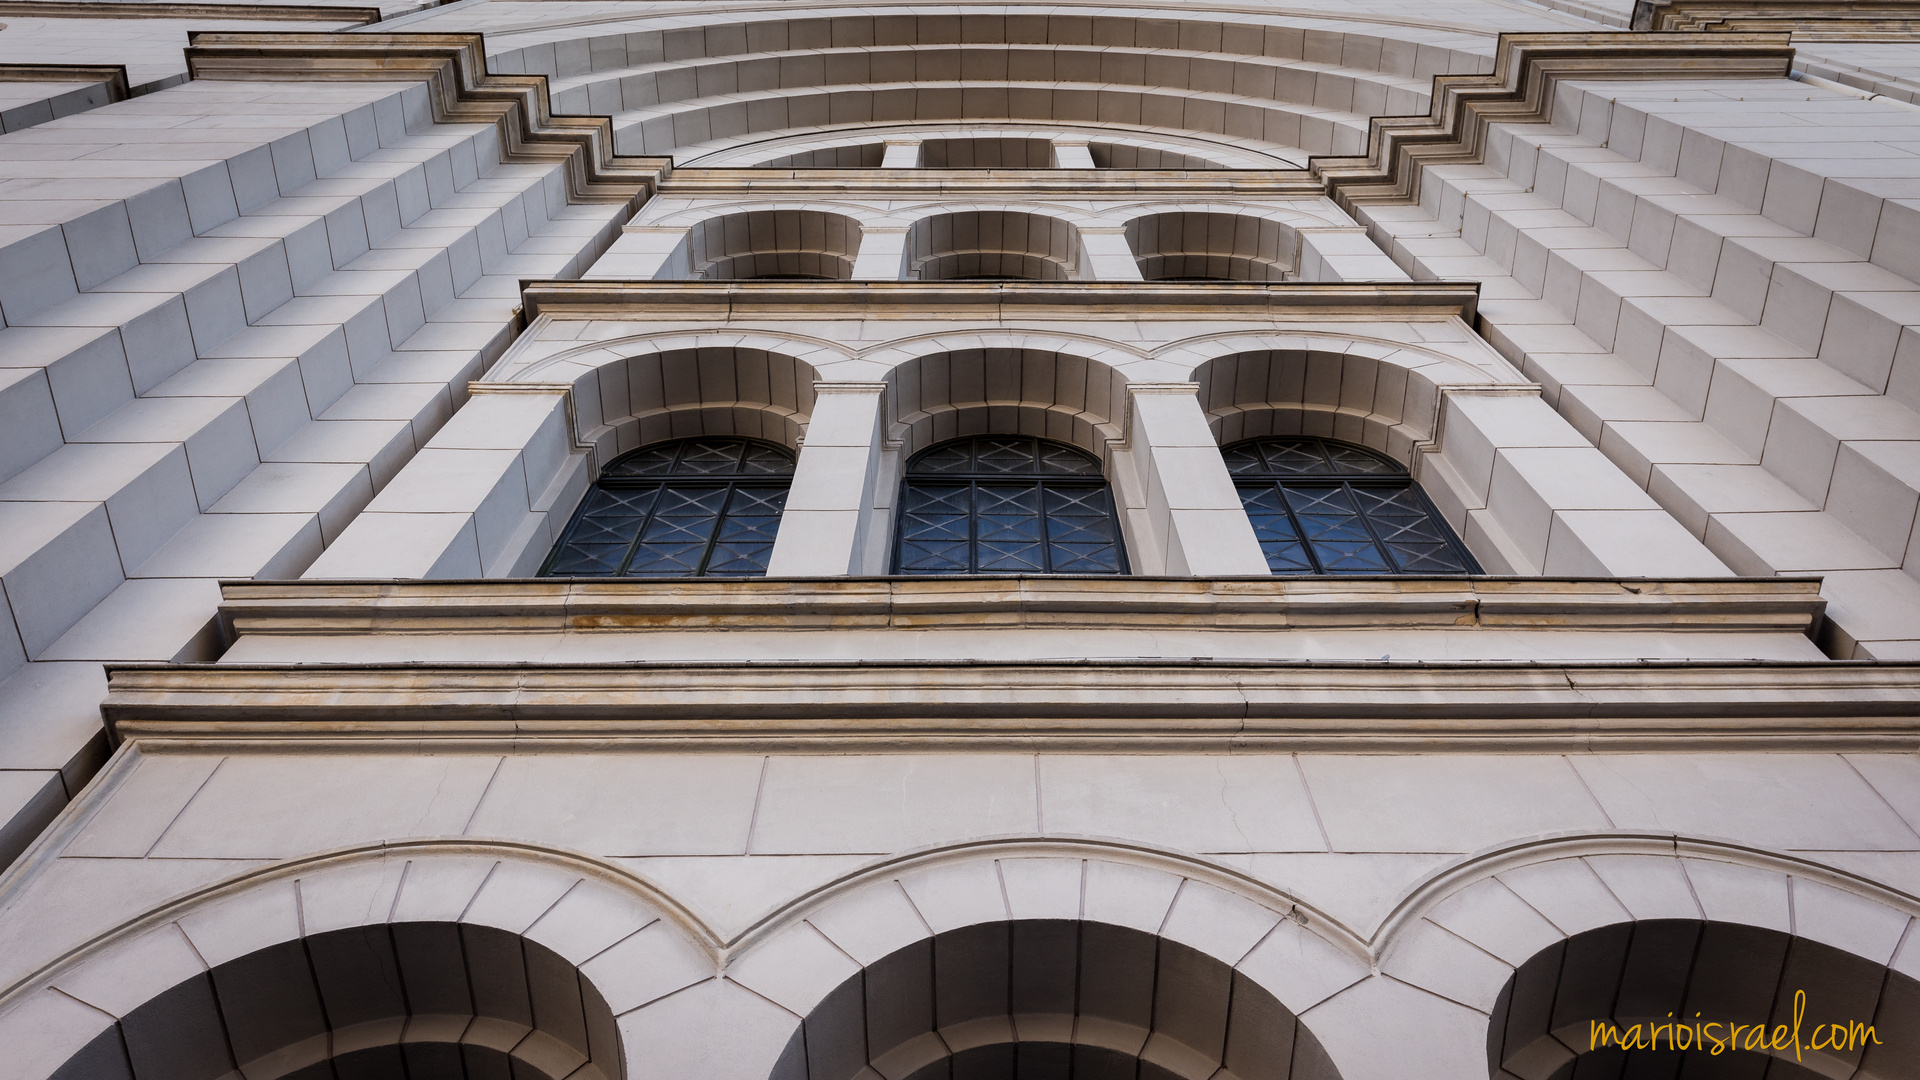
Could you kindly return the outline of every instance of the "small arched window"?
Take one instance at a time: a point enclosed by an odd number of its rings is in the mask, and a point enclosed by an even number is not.
[[[895,562],[901,574],[1122,574],[1127,570],[1114,506],[1098,460],[1065,444],[1025,436],[979,436],[943,443],[920,453],[908,465],[903,483]]]
[[[540,572],[547,576],[727,577],[764,576],[794,469],[793,455],[782,447],[742,438],[697,438],[654,444],[616,459],[605,468]]]
[[[1401,465],[1366,448],[1317,437],[1251,439],[1225,448],[1222,452],[1273,574],[1443,575],[1477,573],[1479,567]]]

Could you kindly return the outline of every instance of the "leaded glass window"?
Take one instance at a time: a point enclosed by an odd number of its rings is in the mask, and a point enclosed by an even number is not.
[[[1441,575],[1478,573],[1478,566],[1402,466],[1370,450],[1332,440],[1298,437],[1252,439],[1228,447],[1222,452],[1273,574],[1406,575]]]
[[[1077,448],[1024,436],[979,436],[944,443],[922,452],[909,463],[903,483],[895,562],[899,574],[1120,574],[1126,572],[1125,558],[1111,496],[1097,460]]]
[[[645,447],[614,460],[604,470],[549,557],[543,576],[729,577],[764,576],[794,469],[793,456],[782,447],[741,438],[682,439]]]

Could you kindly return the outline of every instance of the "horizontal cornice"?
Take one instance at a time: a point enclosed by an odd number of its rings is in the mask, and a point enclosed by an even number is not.
[[[1000,308],[1029,314],[1053,310],[1085,317],[1107,316],[1141,318],[1209,313],[1219,317],[1336,316],[1383,321],[1413,317],[1473,319],[1478,299],[1478,283],[1407,282],[1349,283],[959,282],[742,281],[738,282],[585,280],[523,282],[524,317],[606,319],[625,313],[656,318],[666,312],[685,312],[697,318],[722,318],[729,312],[792,312],[813,307],[838,318],[857,310],[863,317],[921,319],[933,312]]]
[[[1005,197],[1069,199],[1163,197],[1204,198],[1319,198],[1326,192],[1323,181],[1304,170],[951,169],[789,169],[700,167],[676,169],[660,186],[660,193],[695,198],[801,196],[841,198],[875,195],[887,197]]]
[[[1157,578],[976,578],[696,579],[671,581],[554,579],[394,582],[313,581],[223,583],[221,618],[229,637],[256,635],[625,632],[680,630],[922,630],[986,628],[1288,630],[1317,628],[1777,632],[1809,634],[1824,609],[1817,578],[1638,580],[1511,578],[1326,579],[1277,577],[1229,579]]]
[[[206,31],[191,34],[186,56],[192,78],[252,81],[424,81],[428,86],[436,123],[490,123],[499,127],[502,150],[512,162],[566,162],[571,202],[630,202],[651,193],[661,175],[671,169],[671,159],[621,156],[615,152],[610,117],[554,115],[545,76],[489,74],[480,34],[389,34],[253,33]]]
[[[381,21],[380,8],[315,5],[188,3],[96,2],[92,0],[0,0],[0,17],[98,19],[160,19],[261,22],[266,21],[295,21],[341,23],[351,25],[366,25]]]
[[[1828,662],[1539,664],[1142,662],[960,663],[625,664],[600,666],[412,665],[353,667],[212,665],[111,667],[103,713],[116,741],[136,740],[149,749],[185,748],[526,749],[534,742],[561,749],[605,748],[817,752],[953,749],[1041,751],[1233,750],[1462,751],[1920,749],[1920,665]]]
[[[1791,33],[1795,41],[1920,41],[1920,6],[1912,0],[1666,0],[1636,0],[1631,23],[1633,29],[1658,32]]]
[[[1326,183],[1328,194],[1351,213],[1358,204],[1418,202],[1422,170],[1433,165],[1483,163],[1489,126],[1500,123],[1542,123],[1551,120],[1555,86],[1569,80],[1746,79],[1787,77],[1793,54],[1786,33],[1644,34],[1614,32],[1597,33],[1501,35],[1490,75],[1436,75],[1428,115],[1372,118],[1365,156],[1312,158],[1309,170]]]

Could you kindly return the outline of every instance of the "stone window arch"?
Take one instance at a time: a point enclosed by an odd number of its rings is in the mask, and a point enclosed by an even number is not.
[[[558,541],[541,572],[542,576],[743,577],[765,575],[794,468],[794,457],[785,447],[747,438],[691,438],[653,444],[617,458],[605,468]]]
[[[1298,262],[1298,231],[1280,221],[1252,215],[1215,212],[1168,212],[1135,218],[1126,225],[1126,238],[1145,280],[1283,281],[1293,278]]]
[[[1060,219],[1022,211],[980,210],[933,215],[914,222],[907,234],[907,277],[922,280],[1013,279],[1019,280],[1060,281],[1080,278],[1078,257],[1080,245],[1074,225]]]
[[[875,1075],[941,1080],[986,1076],[1036,1080],[1337,1080],[1339,1073],[1311,1030],[1265,988],[1220,960],[1186,945],[1130,927],[1077,919],[1022,919],[966,925],[899,948],[850,976],[809,1011],[775,1073],[778,1080],[845,1080]]]
[[[857,221],[845,215],[816,210],[782,209],[741,212],[704,219],[690,227],[685,243],[686,267],[694,278],[711,280],[768,279],[850,280],[863,233]]]
[[[409,922],[338,929],[268,946],[175,984],[124,1015],[65,1062],[50,1080],[214,1080],[239,1075],[265,1080],[342,1076],[406,1076],[416,1080],[460,1080],[480,1076],[512,1076],[521,1080],[622,1080],[624,1068],[616,1021],[606,999],[572,963],[546,947],[506,930],[471,924]]]
[[[894,560],[896,572],[904,574],[1125,574],[1128,568],[1113,498],[1098,460],[1077,447],[1024,435],[979,435],[944,442],[919,453],[907,465],[902,484]]]
[[[1273,574],[1476,574],[1479,568],[1464,546],[1404,468],[1387,456],[1361,446],[1312,436],[1249,438],[1221,450]]]

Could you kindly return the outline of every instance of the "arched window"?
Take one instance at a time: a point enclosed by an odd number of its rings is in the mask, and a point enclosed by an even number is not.
[[[1223,454],[1273,574],[1439,575],[1477,573],[1479,567],[1401,465],[1370,450],[1345,443],[1310,437],[1252,439],[1226,447]]]
[[[903,484],[895,563],[901,574],[992,574],[996,573],[1121,574],[1127,570],[1112,499],[1096,458],[1067,445],[1025,436],[979,436],[942,443],[921,453],[909,463]]]
[[[629,576],[638,577],[749,576],[764,575],[795,465],[792,455],[782,447],[742,438],[693,438],[651,445],[616,459],[605,468],[548,559],[543,576]]]

